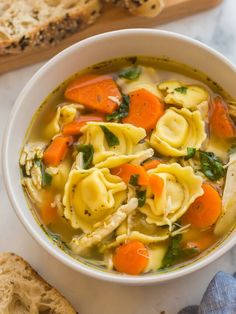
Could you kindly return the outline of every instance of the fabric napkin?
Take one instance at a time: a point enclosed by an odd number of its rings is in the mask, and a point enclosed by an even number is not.
[[[236,314],[236,272],[233,276],[223,272],[218,272],[215,276],[211,281],[206,291],[203,296],[203,297],[199,306],[195,305],[191,306],[187,306],[187,307],[178,312],[178,314]]]

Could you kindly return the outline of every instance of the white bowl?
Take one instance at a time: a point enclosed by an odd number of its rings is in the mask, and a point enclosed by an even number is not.
[[[11,113],[2,148],[4,182],[12,205],[17,215],[31,235],[51,254],[63,263],[76,270],[90,276],[105,280],[127,284],[140,285],[162,282],[188,274],[209,264],[226,252],[236,243],[236,232],[232,232],[223,242],[205,256],[180,268],[161,274],[153,273],[135,277],[100,270],[73,259],[53,244],[44,233],[34,218],[27,204],[20,182],[20,171],[18,163],[21,148],[27,129],[36,110],[47,95],[62,82],[76,72],[96,63],[114,58],[139,55],[143,56],[164,57],[186,64],[205,73],[224,88],[229,93],[236,98],[235,82],[236,78],[236,67],[220,54],[197,41],[174,33],[145,29],[130,29],[111,32],[92,37],[73,45],[60,53],[44,65],[30,80],[20,94]]]

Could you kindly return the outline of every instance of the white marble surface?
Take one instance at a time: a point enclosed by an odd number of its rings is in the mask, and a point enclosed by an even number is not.
[[[214,274],[220,270],[234,272],[236,268],[236,248],[227,253],[223,257],[204,269],[178,280],[173,281],[166,284],[147,287],[127,287],[98,281],[79,274],[61,264],[42,249],[27,233],[15,215],[10,205],[3,187],[2,179],[0,177],[0,251],[11,251],[19,254],[31,263],[35,269],[62,292],[74,305],[80,314],[158,314],[163,311],[167,314],[174,314],[185,305],[199,303],[205,288]],[[236,0],[225,0],[223,4],[216,9],[174,22],[160,27],[162,29],[173,31],[193,37],[207,44],[221,52],[236,63],[236,25],[235,21],[236,5]],[[0,76],[0,141],[3,135],[3,130],[14,102],[21,89],[34,73],[42,64],[41,63]]]

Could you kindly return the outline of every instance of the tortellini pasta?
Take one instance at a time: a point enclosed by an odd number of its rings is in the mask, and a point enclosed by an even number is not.
[[[145,270],[145,272],[156,271],[162,266],[162,261],[167,251],[168,247],[169,246],[165,243],[158,243],[158,245],[149,249],[149,257],[148,264]]]
[[[52,187],[57,189],[58,191],[62,192],[64,191],[64,187],[68,178],[71,168],[71,160],[68,158],[61,162],[61,163],[57,168],[53,168],[52,171],[50,168],[46,169],[46,172],[50,174],[52,176],[52,180],[51,185]]]
[[[202,177],[195,175],[192,167],[182,167],[176,163],[167,165],[161,164],[155,169],[149,171],[149,173],[161,177],[164,182],[164,186],[160,196],[156,196],[152,191],[150,187],[147,188],[146,201],[143,207],[138,208],[142,213],[146,215],[147,222],[159,226],[170,225],[175,222],[186,212],[188,208],[194,201],[198,197],[203,194],[202,186]]]
[[[78,111],[77,110],[82,108],[82,106],[77,104],[67,104],[69,105],[60,106],[58,107],[55,115],[51,122],[47,125],[44,131],[44,133],[47,138],[51,138],[60,132],[60,129],[62,125],[73,121],[76,117],[78,113]]]
[[[63,202],[64,207],[65,205],[64,216],[70,221],[72,228],[81,228],[86,233],[91,232],[96,224],[97,223],[103,221],[106,217],[114,212],[127,198],[127,185],[117,176],[111,175],[108,169],[102,169],[92,168],[88,170],[76,169],[71,171],[65,187]]]
[[[192,112],[185,108],[179,109],[172,107],[167,109],[163,116],[159,120],[157,123],[156,128],[152,134],[150,140],[150,145],[163,155],[168,156],[183,156],[187,155],[187,148],[190,147],[194,148],[199,149],[206,138],[205,126],[199,111]]]
[[[138,143],[145,138],[146,134],[145,129],[136,127],[130,124],[111,123],[89,122],[81,130],[83,134],[80,139],[80,144],[92,145],[94,150],[93,159],[93,165],[99,168],[104,167],[114,167],[142,156],[142,151],[147,148],[145,143]],[[102,128],[103,126],[111,132],[118,140],[118,144],[111,147],[108,145],[106,137]]]
[[[197,109],[198,105],[205,101],[209,100],[209,94],[205,88],[199,86],[191,85],[188,86],[178,81],[173,81],[169,80],[171,81],[166,81],[162,83],[158,86],[159,90],[164,91],[166,94],[164,98],[165,103],[175,105],[179,107],[184,107],[190,109]]]
[[[136,90],[141,89],[145,89],[157,96],[159,99],[163,99],[162,93],[158,90],[157,85],[157,84],[160,80],[160,79],[157,73],[154,69],[150,67],[146,67],[142,66],[141,69],[141,73],[138,79],[132,81],[128,81],[128,80],[119,78],[117,81],[118,85],[120,85],[121,89],[124,94],[128,94]]]

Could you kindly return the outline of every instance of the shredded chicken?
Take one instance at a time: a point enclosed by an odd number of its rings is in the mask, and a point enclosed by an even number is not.
[[[49,167],[45,169],[45,173],[46,171],[49,175],[54,176],[58,174],[59,170],[59,168],[57,167]]]
[[[56,194],[55,198],[54,199],[54,203],[53,203],[57,209],[57,212],[60,217],[63,217],[64,215],[64,207],[62,201],[62,195],[60,194]]]
[[[146,149],[140,157],[135,159],[129,163],[136,165],[139,165],[146,160],[150,158],[154,155],[154,150],[151,148],[147,149]]]
[[[25,167],[25,170],[27,175],[31,175],[31,170],[34,165],[35,158],[36,159],[42,159],[43,155],[44,147],[45,149],[45,144],[43,143],[30,143],[32,144],[27,144],[25,145],[21,154],[20,161],[20,165]]]
[[[116,103],[119,107],[121,103],[119,99],[115,96],[108,96],[108,99],[115,103]]]
[[[40,190],[42,186],[42,175],[40,167],[35,164],[34,164],[32,168],[31,169],[31,175],[32,181],[35,186],[38,190]]]
[[[23,178],[21,181],[21,182],[25,189],[31,201],[35,204],[40,204],[42,200],[41,195],[37,189],[37,188],[34,184],[31,178]]]
[[[126,219],[127,215],[131,213],[132,211],[138,207],[138,200],[137,198],[133,198],[129,200],[127,204],[120,206],[116,212],[112,215],[107,218],[103,225],[99,227],[95,230],[92,233],[83,235],[79,237],[78,236],[74,236],[70,244],[71,248],[76,254],[80,254],[81,253],[86,249],[98,243],[106,237],[112,232]]]

